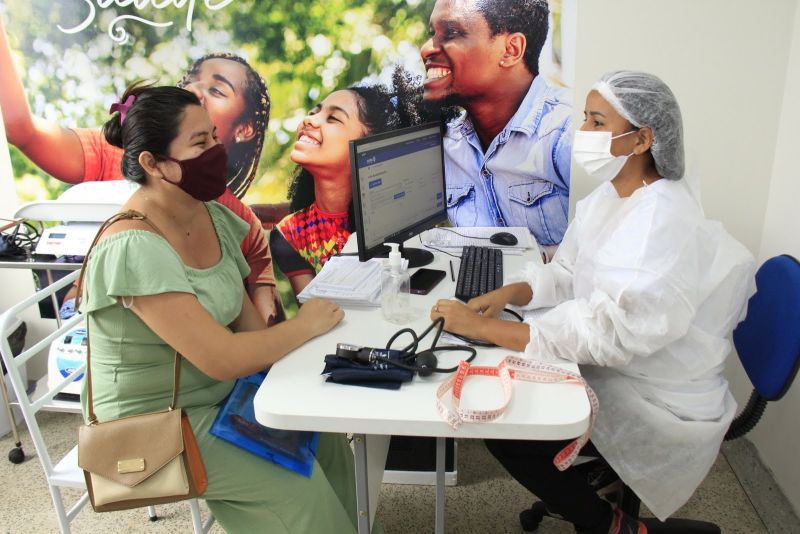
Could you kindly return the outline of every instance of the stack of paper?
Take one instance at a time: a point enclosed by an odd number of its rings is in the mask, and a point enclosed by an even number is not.
[[[303,302],[312,298],[323,298],[334,301],[341,306],[349,305],[354,306],[380,306],[381,278],[384,260],[379,258],[374,258],[365,262],[360,262],[357,257],[334,256],[329,259],[318,274],[301,292],[298,296],[298,301]],[[403,268],[407,268],[407,260],[403,259]]]
[[[420,239],[424,245],[435,249],[439,248],[460,249],[465,246],[479,246],[501,248],[504,252],[512,254],[521,254],[526,249],[537,248],[537,245],[527,227],[443,227],[429,230],[421,234]],[[505,232],[513,234],[517,239],[517,244],[512,246],[498,245],[490,242],[489,238],[494,234],[499,232]]]

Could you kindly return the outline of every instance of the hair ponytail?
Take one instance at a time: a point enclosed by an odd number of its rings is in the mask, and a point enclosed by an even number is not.
[[[142,152],[147,151],[156,155],[167,154],[169,145],[177,135],[185,107],[189,105],[200,105],[198,98],[191,92],[172,86],[160,87],[139,80],[128,87],[118,102],[111,107],[112,117],[103,125],[102,132],[107,142],[114,146],[123,148],[124,152],[121,162],[121,172],[124,177],[136,183],[145,183],[146,175],[139,162],[139,157]]]
[[[109,111],[112,116],[102,127],[103,134],[107,142],[112,145],[124,149],[123,142],[122,125],[127,115],[139,94],[145,89],[151,85],[141,80],[137,80],[128,87],[118,101],[113,104]]]
[[[107,142],[112,145],[119,148],[123,148],[122,133],[122,126],[120,122],[120,115],[118,112],[102,126],[102,132]]]

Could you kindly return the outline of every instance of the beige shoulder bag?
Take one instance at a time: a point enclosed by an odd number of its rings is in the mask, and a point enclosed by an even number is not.
[[[89,335],[87,317],[87,389],[88,423],[79,429],[78,450],[78,464],[84,471],[89,496],[94,510],[99,512],[120,510],[177,501],[201,496],[207,488],[206,472],[198,446],[187,415],[176,406],[179,389],[181,358],[179,352],[175,354],[172,402],[165,411],[137,415],[106,422],[98,422],[93,409],[91,370],[91,335]],[[91,251],[106,228],[117,221],[126,219],[143,220],[159,234],[164,235],[143,214],[131,210],[114,215],[101,226],[86,256],[78,286],[77,310],[79,306],[84,276]]]

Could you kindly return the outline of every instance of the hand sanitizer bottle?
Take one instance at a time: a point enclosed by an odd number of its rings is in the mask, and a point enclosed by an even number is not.
[[[399,244],[395,243],[384,243],[391,248],[389,255],[389,268],[382,271],[381,288],[381,306],[384,319],[397,324],[403,324],[407,322],[410,314],[410,281],[408,272],[402,268]]]

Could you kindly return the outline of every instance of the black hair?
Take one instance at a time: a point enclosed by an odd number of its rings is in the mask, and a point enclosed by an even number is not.
[[[252,139],[238,143],[228,149],[228,175],[227,185],[239,199],[244,195],[255,177],[263,145],[271,109],[271,102],[266,83],[247,61],[239,56],[228,53],[210,53],[196,60],[179,83],[178,87],[184,87],[191,83],[193,77],[197,75],[203,62],[210,59],[224,59],[234,61],[244,66],[247,73],[244,92],[245,106],[242,116],[252,122],[255,134]]]
[[[458,115],[459,109],[449,106],[445,107],[440,103],[422,100],[423,90],[420,76],[413,76],[398,64],[393,73],[393,89],[378,84],[369,86],[357,85],[346,88],[357,96],[357,106],[359,119],[365,127],[365,135],[371,135],[437,120],[448,121]],[[290,212],[298,211],[311,205],[315,199],[313,175],[308,171],[297,165],[288,193],[290,204]],[[349,225],[354,221],[352,201],[349,208]]]
[[[145,183],[146,175],[139,162],[139,156],[144,151],[148,151],[157,156],[168,154],[169,144],[177,137],[185,108],[190,105],[200,106],[200,102],[195,94],[181,88],[170,86],[153,86],[137,81],[127,88],[119,101],[123,103],[134,97],[122,121],[122,111],[117,111],[103,126],[102,131],[109,144],[125,149],[121,162],[121,170],[124,177],[138,184]]]
[[[483,16],[487,22],[493,37],[501,33],[523,33],[526,38],[526,48],[524,54],[524,61],[529,71],[536,77],[539,72],[539,56],[547,36],[548,28],[549,9],[547,0],[479,0],[476,4],[476,8]]]

